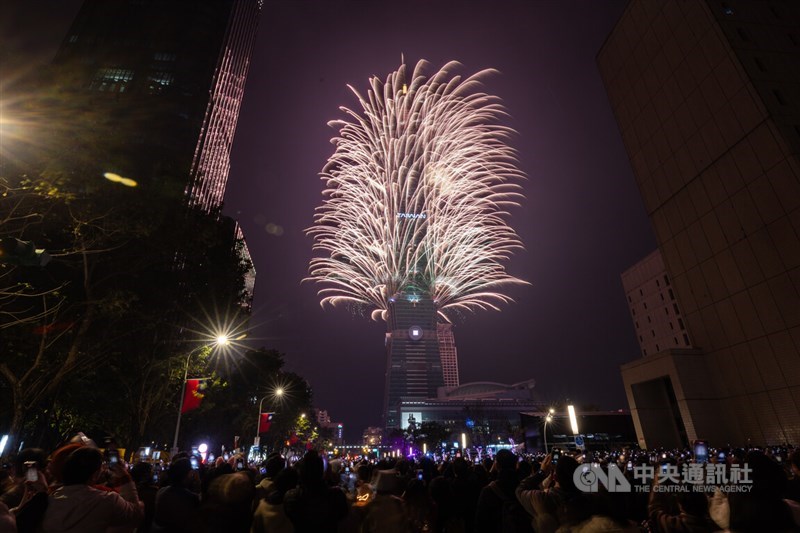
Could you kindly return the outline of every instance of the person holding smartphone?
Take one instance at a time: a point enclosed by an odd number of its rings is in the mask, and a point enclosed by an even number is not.
[[[47,508],[42,523],[42,531],[57,531],[65,533],[74,533],[92,531],[104,531],[110,527],[121,526],[137,527],[144,516],[144,506],[139,500],[135,485],[127,471],[121,462],[108,467],[109,476],[109,486],[118,488],[119,492],[101,490],[92,486],[101,478],[104,464],[103,455],[96,447],[83,446],[72,452],[64,463],[63,474],[64,485],[49,496]]]

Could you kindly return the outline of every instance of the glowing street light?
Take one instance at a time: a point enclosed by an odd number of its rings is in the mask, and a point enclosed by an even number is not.
[[[579,431],[577,419],[575,409],[573,405],[568,405],[567,408],[570,421],[571,429],[574,435],[578,435]]]
[[[550,408],[548,413],[545,418],[543,434],[544,440],[544,450],[546,455],[548,453],[547,434],[547,427],[548,423],[552,422],[553,419],[554,409]]]
[[[271,396],[276,402],[280,402],[286,390],[281,386],[279,386],[274,389],[272,393],[265,396],[260,399],[259,403],[258,412],[258,416],[256,430],[256,435],[254,441],[254,445],[258,446],[259,442],[259,436],[261,424],[261,420],[263,401]]]
[[[214,343],[210,344],[202,345],[190,351],[187,356],[185,366],[180,398],[178,414],[171,453],[174,456],[178,451],[178,441],[181,419],[184,403],[184,399],[186,392],[186,386],[187,382],[189,365],[192,355],[203,349],[210,347],[224,346],[228,344],[228,337],[225,335],[218,335],[216,338]]]

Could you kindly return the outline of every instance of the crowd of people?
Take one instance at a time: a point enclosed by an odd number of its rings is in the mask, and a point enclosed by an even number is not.
[[[222,456],[206,464],[200,458],[183,453],[175,455],[163,470],[145,460],[129,466],[86,442],[73,442],[47,453],[39,449],[25,449],[4,469],[0,487],[0,532],[125,532],[340,533],[430,533],[681,532],[800,532],[800,449],[778,454],[754,448],[711,457],[708,461],[737,468],[746,465],[748,490],[726,490],[726,486],[703,486],[703,491],[683,480],[658,475],[658,467],[691,473],[693,459],[687,450],[648,452],[625,450],[590,454],[560,449],[546,455],[516,455],[508,449],[483,458],[418,456],[403,458],[329,457],[312,449],[294,464],[275,452],[261,462],[248,465],[241,455]],[[594,484],[594,490],[579,486],[580,474],[590,472],[590,465],[610,474],[613,468],[632,483],[630,490],[621,491]],[[649,466],[657,473],[653,478],[636,479]]]

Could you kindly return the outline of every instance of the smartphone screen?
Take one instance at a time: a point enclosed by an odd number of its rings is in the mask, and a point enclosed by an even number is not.
[[[199,469],[199,465],[198,461],[196,457],[191,457],[190,460],[191,465],[192,469],[197,470]]]
[[[26,474],[26,481],[34,482],[38,481],[38,471],[35,465],[34,463],[34,465],[30,465],[27,467]]]
[[[633,465],[632,461],[628,461],[627,464],[627,470],[633,470]]]
[[[706,441],[697,440],[694,444],[694,459],[696,463],[707,463],[709,459],[708,452],[708,446]]]

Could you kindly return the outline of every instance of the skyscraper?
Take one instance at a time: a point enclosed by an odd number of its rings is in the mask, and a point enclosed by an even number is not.
[[[410,290],[396,295],[389,299],[390,309],[386,337],[387,362],[386,367],[386,381],[384,403],[384,424],[386,428],[399,428],[405,421],[400,420],[400,402],[404,400],[423,400],[436,397],[438,388],[444,385],[442,360],[440,356],[436,306],[428,295]]]
[[[89,172],[109,172],[132,179],[149,194],[178,198],[209,211],[221,204],[230,166],[230,152],[254,43],[261,2],[257,0],[213,0],[201,3],[185,0],[85,0],[54,60],[64,108],[63,126],[79,147],[90,145],[93,159],[85,164]]]
[[[769,444],[800,441],[800,215],[800,77],[796,68],[800,30],[800,6],[793,3],[768,3],[748,0],[677,2],[631,1],[596,58],[673,288],[695,351],[663,351],[623,366],[623,375],[640,444],[648,447],[686,444],[680,440],[708,439],[717,444]],[[658,426],[669,427],[668,432],[640,423],[643,411],[663,413]]]
[[[440,322],[437,325],[437,333],[441,360],[442,364],[444,384],[445,387],[459,387],[459,377],[457,353],[454,336],[452,329],[452,324]]]

